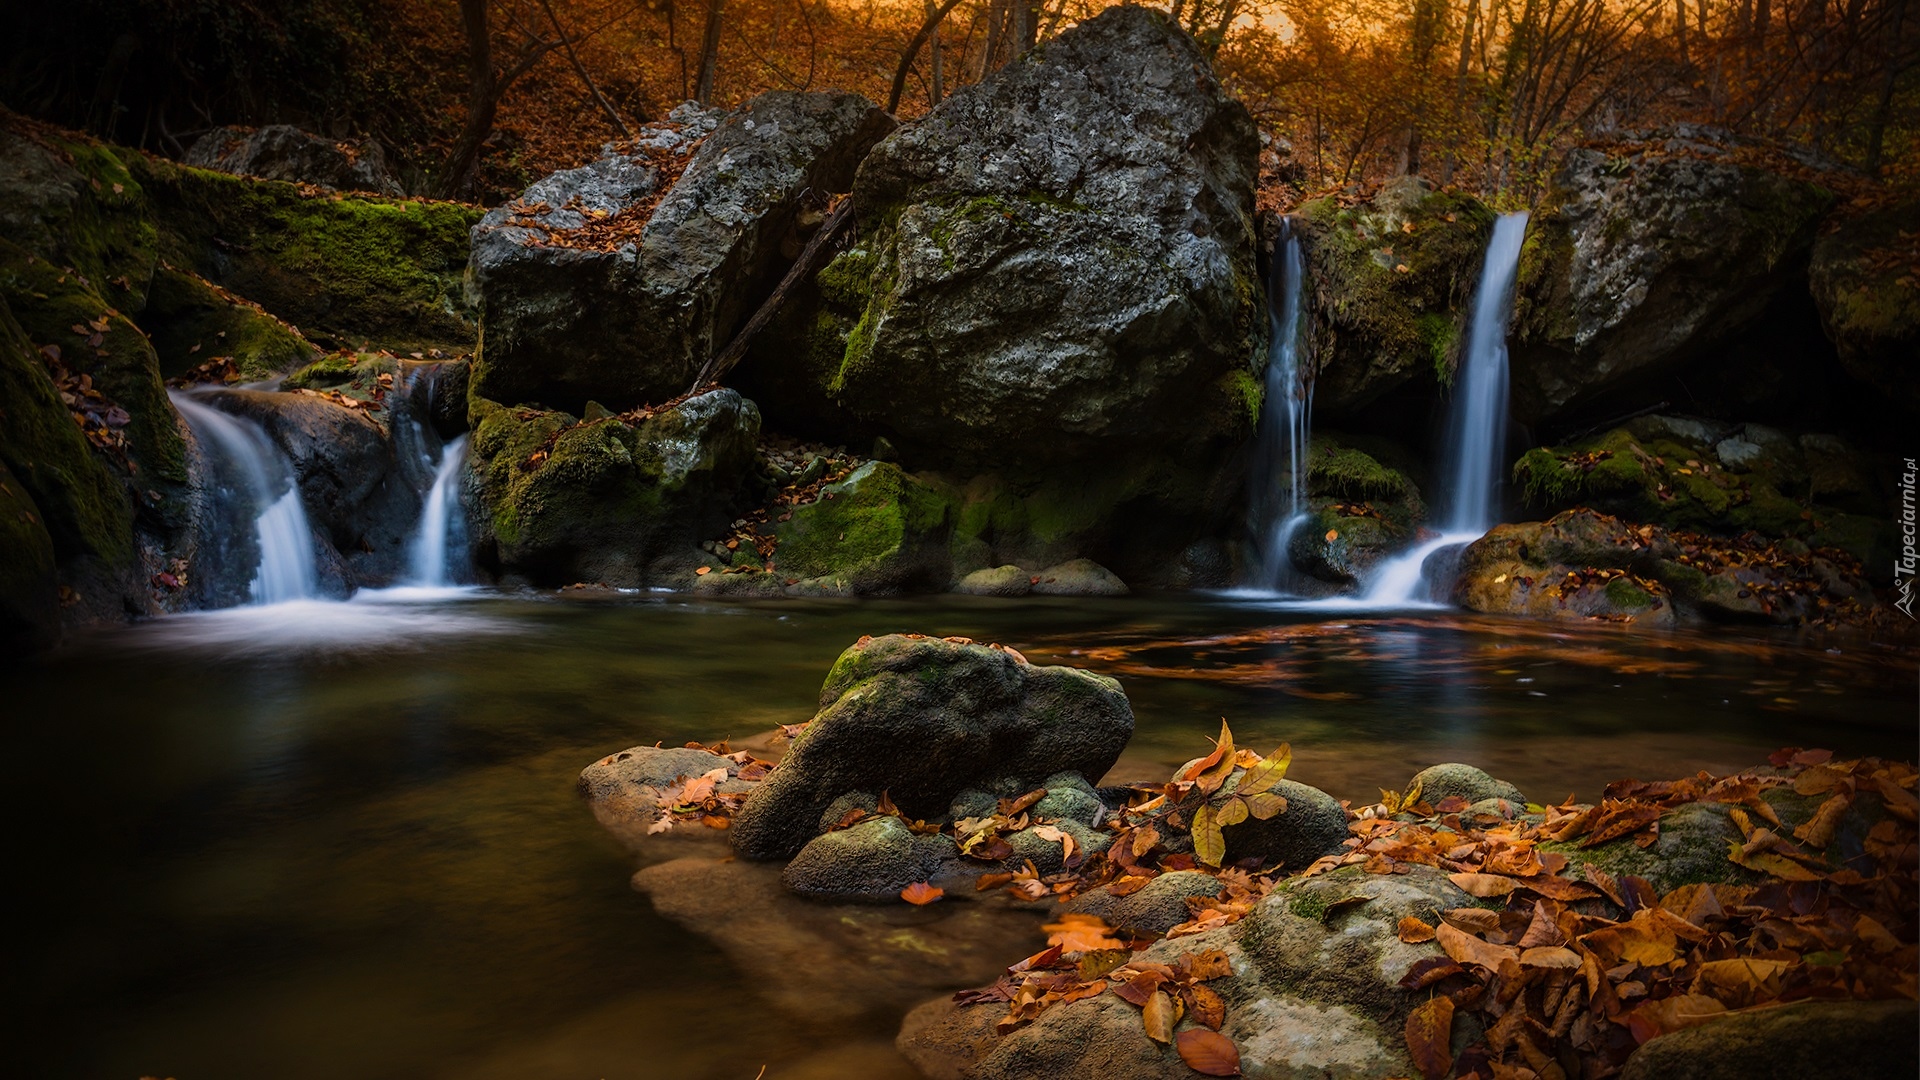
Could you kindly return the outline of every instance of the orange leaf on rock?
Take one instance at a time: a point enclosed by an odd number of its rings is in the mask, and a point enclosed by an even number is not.
[[[1216,1031],[1224,1024],[1226,1006],[1219,994],[1203,984],[1194,983],[1182,987],[1181,992],[1191,1016],[1197,1022]]]
[[[1220,1077],[1240,1075],[1240,1056],[1236,1046],[1229,1038],[1215,1031],[1204,1028],[1195,1028],[1179,1033],[1176,1042],[1176,1049],[1183,1062],[1196,1072],[1203,1075]]]
[[[1410,1012],[1405,1029],[1405,1041],[1411,1058],[1426,1080],[1439,1080],[1451,1071],[1453,1062],[1450,1037],[1454,1005],[1449,997],[1436,996]]]
[[[1400,941],[1408,943],[1418,943],[1432,941],[1435,936],[1435,930],[1433,926],[1413,916],[1406,916],[1399,920],[1397,931]]]
[[[944,897],[944,890],[924,882],[918,882],[910,885],[901,891],[901,898],[911,904],[918,906],[930,904]]]
[[[1520,886],[1520,882],[1508,877],[1492,874],[1463,872],[1450,874],[1449,879],[1458,887],[1470,895],[1483,899],[1508,895]]]
[[[1157,1043],[1167,1044],[1172,1042],[1174,1028],[1180,1017],[1182,1009],[1177,1000],[1164,991],[1156,991],[1146,1002],[1142,1010],[1142,1020],[1147,1036]]]
[[[1699,1025],[1725,1013],[1727,1008],[1714,998],[1698,994],[1685,994],[1645,1003],[1636,1008],[1628,1015],[1627,1025],[1636,1042],[1643,1043],[1659,1035]]]
[[[1447,922],[1436,928],[1436,939],[1450,957],[1461,964],[1475,965],[1498,972],[1505,962],[1517,959],[1517,951],[1507,946],[1493,945],[1456,928]]]
[[[1557,946],[1541,946],[1526,949],[1520,956],[1519,961],[1523,967],[1530,967],[1569,970],[1578,969],[1581,964],[1580,956],[1568,948]]]
[[[1111,928],[1098,916],[1079,913],[1069,913],[1062,916],[1059,922],[1046,924],[1042,928],[1048,935],[1049,944],[1058,946],[1066,953],[1071,953],[1124,948],[1124,943],[1111,935]]]

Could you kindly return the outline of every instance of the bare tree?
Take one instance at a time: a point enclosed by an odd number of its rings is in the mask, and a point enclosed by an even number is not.
[[[489,0],[460,0],[462,24],[468,47],[469,92],[466,119],[461,133],[436,176],[430,193],[439,198],[455,198],[469,193],[473,187],[480,148],[491,133],[501,99],[514,82],[560,43],[529,34],[502,69],[494,66]]]
[[[706,23],[704,31],[698,79],[693,99],[704,105],[710,104],[713,94],[717,69],[724,0],[708,0]]]
[[[930,9],[923,24],[904,50],[894,75],[886,108],[889,113],[897,112],[909,73],[920,50],[932,36],[941,22],[961,0],[945,0],[939,7]]]

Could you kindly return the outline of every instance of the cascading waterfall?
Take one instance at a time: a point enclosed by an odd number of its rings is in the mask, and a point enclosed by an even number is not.
[[[1392,606],[1429,600],[1423,565],[1436,551],[1477,541],[1493,525],[1499,509],[1500,467],[1505,442],[1508,393],[1508,353],[1506,337],[1519,258],[1528,218],[1525,211],[1503,215],[1496,220],[1470,313],[1467,338],[1448,415],[1443,453],[1446,511],[1441,518],[1442,534],[1379,567],[1363,599],[1369,605]]]
[[[1259,557],[1255,587],[1283,593],[1296,573],[1287,554],[1288,540],[1305,515],[1312,386],[1301,370],[1300,330],[1305,279],[1302,249],[1291,218],[1281,218],[1281,234],[1272,261],[1268,285],[1271,336],[1263,408],[1258,430],[1249,501],[1253,537]],[[1278,482],[1283,470],[1288,480],[1285,489]]]
[[[254,514],[253,535],[258,555],[257,569],[249,585],[249,599],[257,606],[311,598],[317,594],[317,569],[312,535],[291,467],[258,424],[230,415],[176,391],[170,399],[228,476],[218,489],[223,501],[245,500],[244,506]]]
[[[409,568],[412,585],[444,588],[453,584],[448,557],[451,539],[457,535],[460,512],[459,486],[466,457],[467,437],[464,433],[445,445],[423,508],[420,523],[409,548]]]

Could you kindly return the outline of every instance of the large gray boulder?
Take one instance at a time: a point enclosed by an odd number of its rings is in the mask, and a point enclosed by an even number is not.
[[[583,419],[561,412],[511,409],[483,402],[476,409],[470,453],[480,511],[477,557],[497,572],[540,585],[595,582],[624,587],[648,585],[660,577],[654,564],[681,553],[695,556],[694,543],[717,534],[732,519],[754,465],[761,420],[756,406],[731,389],[711,390],[666,408]]]
[[[1566,156],[1529,228],[1528,251],[1523,253],[1512,338],[1512,391],[1515,414],[1529,422],[1552,416],[1629,382],[1662,373],[1746,327],[1788,288],[1799,286],[1819,223],[1834,195],[1814,184],[1736,162],[1731,141],[1709,130],[1684,127],[1624,150],[1575,149]]]
[[[808,202],[848,188],[860,159],[895,125],[873,102],[852,93],[765,92],[729,115],[686,108],[586,166],[549,175],[512,203],[492,210],[475,229],[469,279],[483,311],[485,344],[473,374],[475,394],[505,404],[534,403],[577,411],[590,397],[618,409],[670,398],[688,389],[701,365],[727,342],[792,258],[794,235]]]
[[[860,423],[883,429],[906,457],[1032,471],[1150,449],[1161,457],[1203,458],[1250,435],[1259,397],[1257,373],[1266,327],[1253,251],[1252,194],[1258,146],[1252,119],[1220,86],[1200,48],[1160,12],[1122,5],[1086,21],[950,98],[873,149],[855,181],[856,240],[817,275],[818,302],[795,314],[780,342],[755,356],[770,411],[794,401],[831,402]]]
[[[1031,666],[1015,652],[917,635],[865,639],[840,655],[821,691],[821,709],[782,762],[737,813],[731,833],[736,852],[752,860],[790,858],[817,833],[822,813],[839,797],[856,792],[885,792],[909,816],[932,819],[944,814],[961,791],[975,788],[1003,796],[1019,795],[1066,771],[1097,779],[1111,767],[1131,735],[1134,716],[1116,681],[1075,668]]]
[[[337,190],[369,192],[399,198],[407,194],[387,162],[383,148],[376,140],[334,141],[284,123],[252,129],[225,127],[211,129],[192,144],[183,160],[188,165],[257,178],[311,184]]]

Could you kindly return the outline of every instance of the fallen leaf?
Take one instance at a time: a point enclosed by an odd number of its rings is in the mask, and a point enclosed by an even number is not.
[[[1419,943],[1433,940],[1435,936],[1435,927],[1413,916],[1406,916],[1399,920],[1397,931],[1400,941],[1408,943]]]
[[[1181,993],[1187,1005],[1190,1017],[1197,1022],[1216,1031],[1224,1024],[1226,1004],[1217,992],[1202,984],[1195,983],[1181,987]]]
[[[1498,972],[1505,962],[1516,959],[1516,951],[1510,947],[1493,945],[1456,928],[1448,923],[1444,923],[1436,928],[1436,939],[1448,955],[1461,964],[1470,964]]]
[[[910,885],[901,891],[901,898],[911,904],[922,906],[936,902],[944,896],[944,890],[939,887],[935,887],[926,882],[919,882]]]
[[[1714,998],[1698,994],[1685,994],[1645,1003],[1634,1009],[1627,1017],[1627,1025],[1636,1042],[1642,1044],[1659,1035],[1699,1025],[1727,1012],[1726,1006]]]
[[[1483,899],[1504,896],[1513,892],[1521,883],[1509,877],[1490,874],[1463,872],[1450,874],[1449,879],[1457,886],[1470,895]]]
[[[1079,953],[1089,951],[1119,949],[1124,947],[1124,943],[1111,935],[1111,929],[1099,916],[1077,913],[1069,913],[1062,916],[1059,922],[1046,924],[1042,928],[1050,945],[1058,945],[1066,953]]]
[[[1541,946],[1526,949],[1520,954],[1519,961],[1523,967],[1531,967],[1566,970],[1577,969],[1581,964],[1580,956],[1571,950],[1562,946]]]
[[[1207,1076],[1240,1076],[1240,1056],[1236,1046],[1230,1039],[1216,1031],[1205,1028],[1194,1028],[1179,1033],[1176,1043],[1176,1050],[1183,1061],[1194,1071]]]
[[[1143,1007],[1142,1020],[1148,1038],[1165,1045],[1173,1041],[1173,1028],[1180,1018],[1181,1005],[1171,996],[1163,990],[1151,995]]]
[[[1454,1006],[1450,998],[1439,994],[1411,1012],[1405,1025],[1405,1041],[1411,1058],[1426,1080],[1438,1080],[1452,1072],[1453,1056],[1451,1050],[1450,1035]]]

